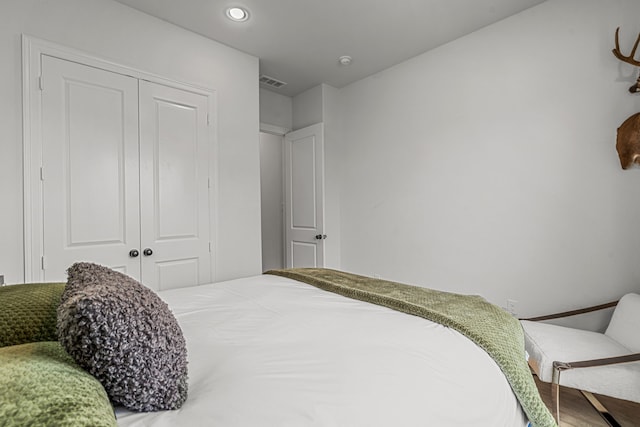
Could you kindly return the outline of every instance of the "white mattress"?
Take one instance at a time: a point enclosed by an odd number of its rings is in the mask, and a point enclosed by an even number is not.
[[[160,296],[168,303],[181,325],[187,342],[189,365],[189,397],[180,410],[149,413],[135,413],[119,408],[116,412],[119,426],[164,426],[277,427],[334,426],[356,427],[393,426],[461,426],[514,427],[527,425],[527,420],[506,379],[494,361],[481,349],[456,331],[423,319],[321,290],[309,285],[277,276],[266,275],[162,292]]]

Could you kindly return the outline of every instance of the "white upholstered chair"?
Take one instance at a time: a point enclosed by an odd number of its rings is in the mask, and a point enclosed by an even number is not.
[[[551,382],[556,418],[559,423],[559,385],[579,389],[612,426],[619,425],[591,393],[595,393],[636,402],[640,402],[640,295],[632,293],[621,298],[619,302],[536,318],[521,320],[525,335],[525,344],[529,359],[529,365],[542,382]],[[583,313],[612,306],[616,306],[605,333],[601,333],[548,324],[540,321]]]

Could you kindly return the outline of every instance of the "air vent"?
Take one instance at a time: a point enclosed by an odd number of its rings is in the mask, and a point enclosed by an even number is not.
[[[261,75],[259,79],[259,83],[275,88],[280,88],[285,85],[288,83],[286,83],[278,80],[271,77],[265,75]]]

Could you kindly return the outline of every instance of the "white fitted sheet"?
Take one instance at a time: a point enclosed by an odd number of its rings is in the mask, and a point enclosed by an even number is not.
[[[273,427],[338,426],[345,427],[434,426],[515,427],[527,425],[527,420],[506,379],[496,364],[484,351],[458,332],[427,320],[321,290],[309,285],[278,276],[264,275],[189,288],[160,292],[160,296],[169,304],[183,330],[187,344],[189,366],[189,396],[180,410],[149,413],[135,413],[119,408],[116,412],[119,426],[168,426]]]

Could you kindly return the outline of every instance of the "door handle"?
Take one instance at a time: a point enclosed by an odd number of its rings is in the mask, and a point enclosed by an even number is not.
[[[133,258],[140,256],[139,255],[139,251],[137,249],[133,249],[129,251],[129,256]]]
[[[153,254],[153,253],[152,249],[148,248],[146,248],[143,250],[143,254],[146,256],[149,256]]]
[[[315,236],[315,239],[319,240],[323,240],[327,238],[327,235],[325,234],[319,234]]]

